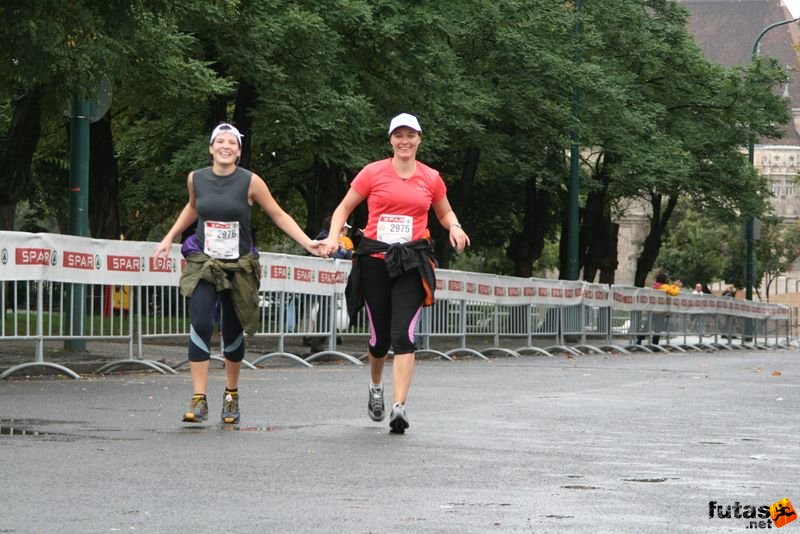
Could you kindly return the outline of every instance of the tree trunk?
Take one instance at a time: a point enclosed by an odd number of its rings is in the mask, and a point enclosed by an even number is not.
[[[605,209],[606,188],[592,191],[587,195],[580,231],[579,248],[579,269],[583,267],[583,277],[585,281],[593,282],[599,267],[603,249],[605,244],[606,224],[604,213]]]
[[[306,192],[307,217],[305,230],[307,234],[313,238],[323,229],[323,220],[331,215],[347,191],[348,185],[345,174],[341,169],[329,166],[318,160],[315,160],[311,182],[311,186]]]
[[[17,204],[24,194],[32,178],[31,164],[40,137],[41,125],[41,102],[44,92],[43,86],[37,85],[24,94],[13,99],[11,103],[11,121],[0,151],[0,230],[13,230]]]
[[[246,80],[240,80],[235,100],[235,105],[232,122],[243,135],[242,144],[242,151],[239,165],[250,170],[252,155],[252,140],[253,124],[252,111],[255,107],[258,95],[255,86]]]
[[[473,195],[474,185],[480,158],[480,148],[469,148],[466,153],[460,181],[452,187],[448,193],[448,198],[454,211],[462,223],[464,222],[463,215],[464,210],[471,204],[471,199]],[[449,230],[444,229],[437,221],[435,212],[432,208],[429,213],[429,226],[434,243],[435,256],[441,268],[448,268],[453,254],[453,250],[449,242]]]
[[[587,194],[581,220],[579,251],[579,267],[583,269],[583,280],[593,283],[599,272],[601,283],[613,282],[616,269],[618,265],[618,225],[612,222],[608,193],[611,180],[610,171],[618,160],[616,154],[610,151],[604,151],[603,156],[593,174],[593,181],[598,186]]]
[[[636,262],[637,267],[634,279],[634,285],[643,288],[648,274],[652,269],[657,259],[663,239],[666,233],[667,227],[672,214],[679,198],[675,195],[669,195],[667,202],[662,211],[662,195],[653,193],[651,197],[652,215],[648,234],[644,242],[642,251]]]
[[[615,274],[618,267],[618,244],[619,224],[609,222],[608,231],[606,234],[606,239],[604,253],[600,265],[600,272],[599,283],[606,284],[615,284]]]
[[[511,235],[509,246],[506,253],[508,258],[514,262],[514,276],[527,278],[532,275],[532,263],[540,257],[544,248],[545,238],[545,233],[550,224],[552,206],[555,202],[551,195],[537,187],[537,181],[535,177],[531,177],[526,183],[523,224],[522,231]]]
[[[90,199],[89,220],[91,236],[102,239],[120,239],[119,188],[119,171],[114,152],[110,114],[106,114],[104,117],[90,125],[89,197]]]
[[[580,244],[579,265],[583,267],[583,280],[593,283],[599,271],[601,277],[607,280],[610,274],[612,281],[618,264],[617,255],[618,225],[612,222],[607,199],[607,189],[603,188],[589,193],[583,213],[580,237]]]

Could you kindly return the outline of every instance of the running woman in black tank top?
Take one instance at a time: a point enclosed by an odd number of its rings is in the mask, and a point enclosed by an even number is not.
[[[252,204],[258,204],[279,228],[313,255],[318,255],[321,243],[308,237],[294,220],[277,204],[264,181],[258,175],[237,166],[241,152],[241,134],[234,126],[224,123],[216,127],[210,136],[209,151],[212,158],[212,166],[189,173],[187,184],[189,200],[155,251],[155,255],[167,255],[175,239],[196,222],[197,228],[186,251],[187,269],[181,280],[182,290],[186,281],[193,288],[189,301],[191,328],[188,352],[194,393],[189,410],[183,415],[183,421],[194,423],[206,420],[208,412],[206,394],[208,381],[211,337],[219,303],[220,327],[223,340],[226,380],[221,419],[223,423],[238,423],[240,418],[238,384],[241,365],[245,350],[243,324],[246,318],[238,316],[237,311],[257,304],[257,296],[237,300],[237,291],[221,290],[201,277],[202,271],[195,266],[215,262],[225,270],[234,286],[258,288],[258,280],[242,279],[259,275],[257,254],[252,238],[250,221]],[[188,264],[195,268],[190,274]]]

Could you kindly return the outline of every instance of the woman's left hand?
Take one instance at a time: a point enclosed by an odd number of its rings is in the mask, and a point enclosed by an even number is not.
[[[470,245],[470,240],[467,234],[460,228],[451,224],[449,234],[450,243],[459,254],[467,247]]]

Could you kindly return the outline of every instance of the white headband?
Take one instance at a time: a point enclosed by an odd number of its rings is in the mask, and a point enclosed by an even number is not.
[[[213,144],[215,138],[221,134],[226,132],[231,133],[236,137],[241,148],[243,134],[242,135],[237,128],[230,124],[226,123],[221,123],[214,129],[211,135],[210,139],[209,144]]]

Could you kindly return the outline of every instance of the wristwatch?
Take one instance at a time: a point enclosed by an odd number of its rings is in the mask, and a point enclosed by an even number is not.
[[[454,227],[461,229],[462,229],[462,225],[460,223],[456,222],[457,223],[452,223],[450,226],[451,228]]]

